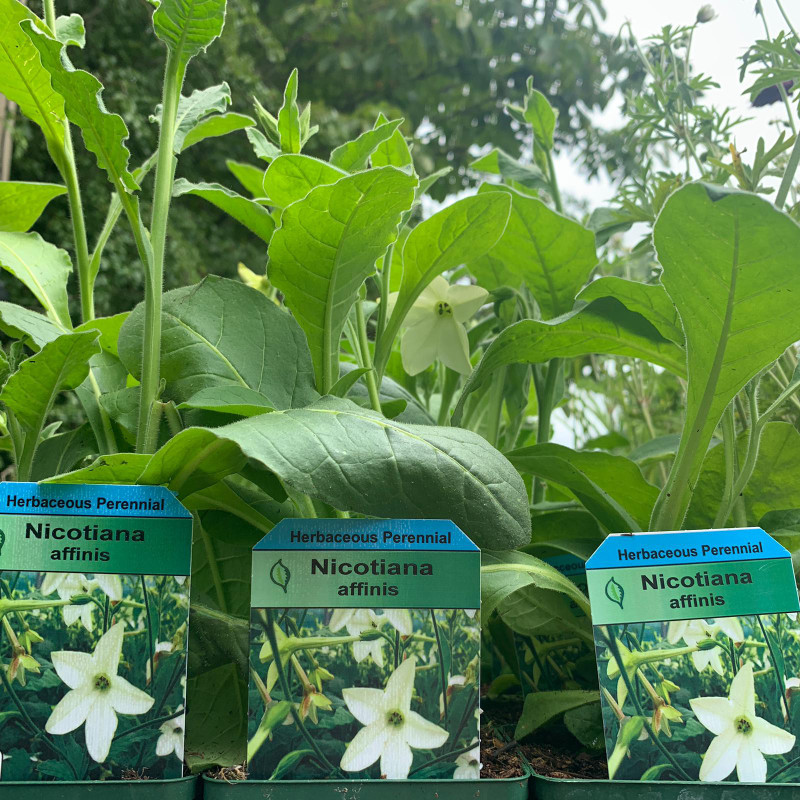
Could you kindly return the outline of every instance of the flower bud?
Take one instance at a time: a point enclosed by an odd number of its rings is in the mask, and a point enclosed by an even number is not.
[[[713,8],[710,4],[704,4],[698,11],[696,17],[696,22],[699,24],[707,23],[716,18],[716,14]]]

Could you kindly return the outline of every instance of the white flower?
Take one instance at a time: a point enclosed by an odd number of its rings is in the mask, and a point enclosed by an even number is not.
[[[356,735],[345,751],[340,764],[342,769],[349,772],[364,770],[380,758],[380,769],[382,776],[391,779],[404,779],[408,776],[413,758],[411,748],[434,749],[443,746],[449,737],[449,733],[410,709],[415,677],[415,658],[410,658],[399,665],[388,679],[385,690],[373,688],[345,688],[342,695],[348,709],[358,721],[365,726]]]
[[[423,371],[438,358],[446,366],[462,374],[469,374],[471,370],[468,339],[464,323],[473,316],[486,301],[489,295],[485,289],[472,285],[449,284],[443,276],[437,276],[422,292],[403,321],[407,328],[401,343],[401,354],[403,366],[409,375],[415,375]],[[390,306],[396,301],[397,293],[392,293],[389,298]]]
[[[383,609],[383,615],[392,626],[399,632],[401,636],[410,636],[413,632],[413,625],[410,613],[408,609]]]
[[[731,684],[729,697],[703,697],[690,700],[690,705],[698,720],[715,735],[703,759],[699,775],[701,781],[721,782],[736,768],[739,782],[766,782],[767,766],[763,753],[775,755],[789,752],[795,745],[795,736],[755,715],[755,696],[752,664],[747,662],[740,669]]]
[[[98,586],[114,603],[122,600],[122,587],[120,577],[115,575],[96,574],[93,580],[80,573],[46,573],[41,589],[43,595],[47,596],[56,591],[61,600],[70,600],[74,595],[89,594]],[[93,611],[94,603],[87,603],[62,607],[62,614],[66,625],[71,626],[79,619],[88,632],[93,631]]]
[[[329,624],[330,631],[335,632],[345,627],[349,635],[358,636],[369,630],[378,630],[382,621],[371,609],[335,609]],[[356,662],[360,663],[370,655],[378,667],[382,668],[384,664],[383,648],[386,642],[384,638],[380,637],[372,640],[353,642],[353,652]]]
[[[154,699],[117,674],[123,643],[123,624],[114,624],[99,640],[93,654],[76,651],[56,651],[50,655],[57,674],[70,689],[53,710],[45,726],[46,732],[56,735],[66,734],[85,724],[85,737],[88,754],[99,764],[106,760],[117,725],[117,713],[135,715],[146,713],[153,705]]]
[[[448,703],[450,703],[455,692],[463,688],[467,682],[467,678],[462,675],[450,675],[448,680],[446,692]],[[439,695],[439,707],[440,717],[444,717],[444,696],[441,692]]]
[[[161,734],[156,743],[156,754],[161,757],[169,756],[173,751],[178,758],[182,762],[184,758],[184,745],[185,713],[179,716],[164,722],[160,727]]]
[[[735,617],[729,618],[720,618],[711,623],[701,619],[673,622],[669,622],[667,638],[670,643],[674,644],[683,639],[687,646],[695,646],[701,641],[715,638],[720,631],[736,643],[744,640],[744,634],[739,619]],[[702,650],[692,653],[692,658],[695,668],[701,672],[709,666],[719,675],[724,674],[724,668],[721,657],[722,649],[718,647],[714,647],[707,650]]]
[[[174,644],[170,641],[164,641],[160,642],[157,642],[153,654],[153,666],[157,670],[159,662],[163,656],[162,654],[171,654],[174,650]],[[151,665],[149,657],[146,663],[146,684],[151,683]]]
[[[459,755],[456,760],[456,768],[453,774],[453,779],[468,780],[476,780],[480,778],[480,745],[477,739],[473,739],[472,744],[476,745],[472,749]]]

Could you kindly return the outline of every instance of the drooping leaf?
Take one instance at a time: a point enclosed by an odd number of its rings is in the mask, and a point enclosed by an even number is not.
[[[258,198],[264,197],[266,193],[264,186],[266,172],[260,167],[235,161],[230,159],[226,161],[226,166],[239,182],[253,197]]]
[[[369,158],[381,144],[387,142],[398,130],[404,119],[396,119],[378,125],[373,129],[365,131],[354,140],[344,143],[332,151],[330,157],[330,163],[336,167],[349,172],[354,172],[365,168]],[[379,163],[374,166],[381,166]]]
[[[217,183],[192,183],[180,177],[174,182],[173,196],[177,197],[188,194],[200,197],[226,213],[268,244],[275,229],[275,222],[267,209],[258,203],[235,192]]]
[[[650,440],[635,448],[628,453],[628,458],[637,463],[641,467],[667,460],[673,458],[678,448],[680,440],[680,434],[667,434]]]
[[[551,481],[569,489],[578,499],[610,532],[629,532],[645,530],[658,494],[657,488],[645,480],[638,466],[627,458],[598,451],[578,451],[553,443],[543,443],[511,451],[507,456],[517,469],[547,481]]]
[[[182,70],[190,59],[202,52],[221,34],[225,20],[226,0],[160,0],[153,16],[153,26],[157,37],[166,44],[176,62],[176,66]]]
[[[130,153],[124,143],[128,136],[128,130],[122,118],[118,115],[107,112],[100,95],[104,86],[93,76],[85,71],[76,69],[61,58],[63,44],[50,38],[29,22],[23,25],[30,36],[30,40],[39,52],[43,66],[49,72],[53,87],[63,97],[68,118],[80,128],[87,149],[95,155],[99,167],[106,171],[112,184],[124,190],[134,191],[140,188],[128,168]]]
[[[140,398],[140,387],[127,387],[111,391],[104,392],[99,399],[99,404],[112,420],[120,426],[127,441],[135,444]]]
[[[499,148],[495,148],[469,165],[472,169],[499,175],[512,186],[516,188],[526,189],[535,191],[540,189],[549,190],[549,184],[544,174],[535,164],[524,164],[511,156]]]
[[[103,418],[96,390],[99,390],[100,397],[111,397],[114,393],[125,389],[128,372],[115,355],[105,349],[90,358],[90,366],[91,374],[74,390],[84,409],[87,419],[93,429],[97,443],[104,443],[106,439],[106,424]],[[99,342],[102,349],[103,334],[100,334]],[[135,434],[135,426],[131,429]],[[107,449],[101,445],[101,450]]]
[[[683,375],[685,371],[685,355],[683,350],[662,336],[654,326],[642,315],[630,311],[614,298],[600,298],[586,306],[551,321],[523,320],[508,327],[489,345],[481,361],[467,381],[453,415],[453,424],[458,424],[467,397],[484,383],[497,368],[515,363],[542,363],[556,357],[573,357],[593,353],[614,354],[641,358],[664,367],[675,374]]]
[[[550,319],[573,309],[576,294],[585,283],[597,262],[593,233],[573,220],[554,211],[539,199],[521,194],[503,186],[483,185],[480,192],[506,192],[511,198],[511,213],[505,231],[493,248],[481,257],[470,261],[468,266],[480,285],[491,290],[503,285],[518,287],[524,284],[528,286],[541,309],[544,319]]]
[[[39,481],[74,469],[77,463],[97,452],[97,442],[88,422],[74,429],[63,433],[58,433],[42,441],[35,454],[30,476],[32,481]]]
[[[78,13],[73,13],[67,16],[61,16],[57,17],[54,33],[57,39],[65,45],[71,46],[75,46],[82,49],[85,45],[85,27],[83,18]]]
[[[376,260],[396,237],[401,214],[413,204],[416,179],[392,167],[382,167],[342,178],[334,184],[316,187],[304,198],[286,208],[270,245],[268,276],[272,284],[283,292],[285,301],[306,333],[311,351],[319,390],[324,394],[338,379],[339,342],[345,322],[362,284],[373,271]]]
[[[680,527],[702,466],[708,444],[725,408],[746,384],[800,337],[800,320],[794,299],[798,270],[795,256],[800,248],[800,227],[787,215],[777,210],[769,201],[758,196],[697,183],[683,187],[672,194],[663,207],[654,227],[654,246],[663,269],[661,280],[678,310],[686,336],[688,364],[687,405],[682,439],[668,483],[669,495],[662,498],[652,520],[656,529]]]
[[[44,483],[118,484],[136,484],[139,476],[152,457],[146,454],[126,453],[118,453],[110,455],[101,456],[88,466],[45,479]]]
[[[515,740],[519,741],[532,733],[546,723],[572,709],[592,703],[599,703],[600,697],[599,691],[574,690],[552,691],[529,693],[525,700],[522,712],[514,734]]]
[[[187,134],[183,143],[183,151],[204,140],[223,136],[238,131],[247,129],[255,125],[255,121],[247,115],[236,112],[229,112],[222,114],[213,114],[203,119]]]
[[[535,515],[531,543],[524,550],[535,555],[545,552],[552,555],[552,550],[566,552],[585,560],[596,550],[605,536],[594,516],[582,510],[574,509],[566,509]]]
[[[269,412],[273,410],[267,397],[247,387],[234,385],[211,386],[200,390],[177,407],[181,409],[202,409],[247,417]]]
[[[268,397],[273,407],[280,408],[306,404],[317,397],[313,384],[313,368],[304,335],[295,321],[262,294],[236,281],[210,276],[199,284],[166,292],[163,299],[161,375],[166,382],[165,397],[180,404],[202,389],[218,386],[238,386],[250,388]],[[140,304],[131,314],[122,327],[119,342],[120,357],[131,373],[138,378],[141,370],[141,344],[145,310]]]
[[[52,320],[48,317],[15,304],[0,300],[0,329],[9,336],[20,340],[24,339],[28,341],[32,349],[37,350],[60,335],[69,331],[66,327]]]
[[[371,163],[372,167],[387,166],[394,166],[400,168],[413,167],[413,160],[409,146],[399,127],[391,136],[379,144],[371,155]],[[379,113],[374,128],[374,130],[387,123],[387,119],[383,113]]]
[[[58,184],[47,183],[0,181],[0,232],[26,232],[38,219],[50,201],[66,192],[66,187]]]
[[[540,588],[534,583],[515,590],[499,602],[497,609],[499,619],[513,631],[527,637],[552,636],[577,636],[590,646],[593,642],[590,618],[581,610],[576,602],[563,593],[544,588]]]
[[[230,86],[224,82],[204,89],[197,89],[188,96],[183,95],[179,98],[175,123],[175,131],[173,145],[174,152],[178,154],[183,150],[187,135],[204,119],[211,114],[225,112],[231,102]],[[151,121],[160,123],[162,117],[160,104],[156,109],[156,113],[151,117]]]
[[[302,148],[302,138],[299,109],[297,103],[298,79],[298,72],[295,67],[288,78],[284,93],[284,101],[278,113],[277,126],[280,139],[281,151],[285,153],[299,153]]]
[[[318,186],[334,183],[347,174],[342,170],[338,169],[324,161],[301,154],[285,154],[276,158],[267,169],[263,182],[265,193],[276,206],[283,208],[303,198],[313,189]]]
[[[72,266],[68,253],[47,242],[37,233],[25,233],[3,232],[0,235],[0,265],[24,284],[34,295],[46,312],[48,317],[59,326],[66,328],[71,327],[66,286]]]

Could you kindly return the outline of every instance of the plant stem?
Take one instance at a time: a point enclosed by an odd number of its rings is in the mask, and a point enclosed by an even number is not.
[[[155,676],[154,651],[152,632],[152,623],[146,583],[144,575],[140,575],[141,586],[143,594],[146,615],[147,633],[150,669],[151,681]]]
[[[775,206],[781,210],[784,206],[800,161],[800,137],[796,137],[783,177],[775,199]]]
[[[505,382],[507,368],[503,367],[498,370],[494,377],[490,390],[488,402],[488,415],[486,433],[486,439],[496,448],[498,448],[502,418]]]
[[[360,353],[360,360],[363,367],[368,370],[365,377],[370,399],[373,409],[380,414],[382,413],[377,381],[370,350],[365,317],[363,309],[363,301],[358,299],[355,305],[357,342]]]
[[[384,254],[380,279],[380,288],[381,292],[378,310],[376,337],[376,343],[381,337],[386,326],[388,311],[388,299],[391,292],[391,274],[393,253],[395,244],[393,241],[387,248]]]
[[[733,504],[733,490],[736,477],[736,439],[735,422],[732,405],[729,405],[722,418],[722,424],[725,470],[725,479],[723,492],[718,511],[713,524],[713,528],[720,528],[724,526]]]
[[[556,209],[559,213],[563,213],[563,206],[560,191],[556,177],[554,163],[551,152],[549,148],[545,148],[547,167],[548,165],[548,174],[552,197]]]
[[[538,406],[536,444],[547,443],[550,439],[551,417],[553,411],[558,374],[561,366],[561,359],[555,358],[549,361],[546,368],[546,372],[543,385],[540,381],[535,381]],[[545,482],[539,478],[535,478],[534,482],[533,499],[534,504],[541,502],[544,498]]]
[[[440,669],[440,677],[441,681],[445,726],[447,726],[449,713],[447,694],[447,679],[444,662],[443,651],[439,628],[434,609],[430,609],[430,613],[438,651],[438,658]]]
[[[444,426],[449,424],[449,413],[452,400],[460,378],[460,374],[444,366],[442,376],[440,405],[437,420],[437,425]]]
[[[122,739],[131,734],[145,728],[161,724],[177,717],[184,713],[183,708],[168,715],[152,719],[128,729],[116,736],[114,741],[117,742]]]
[[[774,650],[760,615],[755,615],[767,645],[773,667],[776,685],[786,717],[789,718],[789,710],[786,698],[786,690],[783,676],[777,666],[779,662],[776,658]]]
[[[157,442],[158,426],[151,430],[151,408],[158,397],[160,378],[161,334],[161,312],[167,225],[177,159],[173,153],[177,111],[185,70],[171,50],[167,58],[162,96],[162,108],[159,143],[157,154],[151,229],[152,260],[146,273],[145,290],[145,312],[140,405],[139,410],[136,452],[154,452]]]
[[[449,752],[428,761],[411,770],[408,774],[409,777],[422,770],[436,763],[451,759],[469,751],[475,748],[476,744],[470,744]]]

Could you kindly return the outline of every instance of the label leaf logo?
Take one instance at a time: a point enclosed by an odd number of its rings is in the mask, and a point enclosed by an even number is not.
[[[280,558],[272,567],[270,571],[270,578],[273,583],[283,589],[284,593],[287,593],[287,589],[291,576],[289,569],[284,564]]]
[[[614,577],[611,577],[605,587],[605,594],[608,599],[614,603],[618,604],[621,610],[623,607],[624,593],[624,587],[616,581]]]
[[[5,532],[0,529],[0,554],[2,554],[2,550],[6,540]]]

